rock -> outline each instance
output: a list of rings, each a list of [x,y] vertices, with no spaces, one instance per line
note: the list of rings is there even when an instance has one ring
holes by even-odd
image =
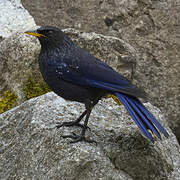
[[[24,84],[28,81],[29,77],[34,76],[32,77],[40,76],[40,72],[39,74],[37,59],[39,54],[40,49],[40,45],[37,39],[30,37],[25,36],[24,33],[14,33],[13,35],[7,38],[0,43],[0,72],[1,70],[0,81],[1,85],[0,90],[1,94],[7,90],[9,90],[15,93],[18,98],[17,102],[19,102],[17,104],[24,102],[25,98],[25,94],[23,91]]]
[[[25,8],[27,8],[32,15],[34,17],[37,24],[42,26],[45,25],[54,25],[58,26],[62,28],[66,28],[69,27],[82,30],[82,29],[86,32],[90,32],[88,31],[95,32],[103,32],[103,30],[107,29],[107,28],[104,22],[104,14],[106,14],[109,10],[110,12],[114,9],[110,9],[101,7],[102,1],[91,0],[91,1],[84,0],[80,0],[76,3],[72,1],[63,0],[57,1],[52,2],[48,0],[43,0],[35,1],[31,2],[27,0],[22,0],[22,4],[23,4]]]
[[[180,43],[179,38],[180,31],[179,26],[180,6],[180,0],[165,0],[161,1],[147,0],[125,0],[121,1],[117,0],[112,1],[108,0],[103,0],[99,1],[95,0],[79,0],[79,3],[75,3],[63,0],[52,3],[47,0],[41,0],[41,3],[31,2],[28,0],[22,0],[24,5],[33,15],[37,23],[41,25],[48,24],[61,27],[73,27],[88,32],[95,32],[115,36],[122,39],[136,49],[135,55],[136,57],[136,67],[134,70],[133,80],[138,86],[142,86],[149,95],[150,101],[164,112],[166,118],[169,123],[170,127],[176,130],[176,134],[179,135],[180,124],[179,120],[180,114],[180,78],[179,80],[180,74]]]
[[[127,24],[120,27],[120,17],[116,22],[119,26],[119,37],[126,41],[133,46],[136,50],[136,56],[139,58],[136,58],[136,65],[135,72],[133,78],[133,82],[142,86],[149,95],[150,100],[154,105],[159,107],[165,115],[170,127],[173,129],[179,129],[180,124],[179,120],[180,114],[180,98],[179,94],[180,90],[180,60],[179,62],[180,52],[179,31],[177,18],[180,14],[180,6],[179,1],[169,0],[171,1],[141,1],[137,2],[137,8],[133,14],[129,13],[123,13],[122,8],[120,11],[124,14]],[[180,139],[180,135],[178,138]]]
[[[64,127],[57,130],[54,125],[59,122],[66,121],[75,120],[84,109],[84,105],[74,102],[68,102],[52,93],[48,93],[44,95],[30,100],[0,115],[0,154],[1,158],[0,165],[0,177],[3,179],[10,179],[14,178],[19,179],[23,178],[28,179],[78,179],[82,180],[87,179],[107,179],[120,180],[141,179],[145,180],[172,179],[180,179],[180,171],[179,167],[180,161],[179,146],[175,137],[167,126],[170,137],[161,141],[157,140],[152,144],[147,138],[143,137],[137,126],[128,115],[123,106],[119,106],[108,99],[100,101],[94,108],[90,117],[89,126],[92,130],[87,132],[87,136],[97,141],[97,144],[92,144],[81,142],[73,144],[69,144],[69,139],[64,139],[60,136],[74,132],[79,133],[79,128],[70,128]],[[155,108],[148,102],[146,106],[159,120],[162,124],[164,118],[159,109]]]
[[[2,95],[6,90],[14,92],[17,97],[17,101],[15,105],[19,104],[30,98],[40,95],[47,92],[49,90],[44,83],[40,74],[37,60],[40,50],[40,46],[39,42],[37,38],[26,35],[23,33],[14,33],[13,35],[7,38],[0,43],[0,73],[1,71],[0,80],[0,85],[1,83],[0,91]],[[97,57],[103,60],[110,65],[116,69],[128,78],[131,79],[133,72],[134,63],[136,57],[134,56],[135,52],[134,48],[133,48],[122,40],[114,37],[100,35],[95,33],[85,33],[72,29],[65,29],[64,31],[76,42],[82,47],[83,47],[89,51]],[[0,112],[4,112],[1,109],[1,104],[0,107]]]
[[[30,15],[27,10],[26,11],[22,5],[20,0],[1,0],[0,3],[0,23],[1,27],[0,36],[0,40],[1,40],[10,36],[12,33],[17,32],[21,32],[27,29],[29,29],[35,26],[35,24],[34,19]]]

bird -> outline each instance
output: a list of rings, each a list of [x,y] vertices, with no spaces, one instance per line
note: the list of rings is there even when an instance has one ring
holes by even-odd
[[[166,137],[170,136],[166,130],[153,115],[143,104],[140,100],[140,98],[146,98],[146,93],[142,90],[131,83],[130,81],[104,62],[91,54],[86,50],[80,47],[76,44],[59,28],[51,26],[41,26],[35,30],[25,31],[26,34],[37,37],[40,42],[41,48],[38,60],[40,71],[43,78],[53,92],[66,100],[79,102],[85,104],[85,111],[76,120],[57,124],[57,128],[64,127],[77,126],[81,128],[81,133],[78,135],[74,133],[62,137],[71,138],[73,143],[83,141],[91,143],[95,141],[86,138],[86,131],[88,128],[88,122],[92,109],[98,102],[100,100],[105,97],[111,97],[119,104],[123,104],[128,113],[135,122],[143,134],[153,143],[155,139],[155,136],[162,140],[161,135],[162,134]],[[84,117],[84,124],[80,123]]]

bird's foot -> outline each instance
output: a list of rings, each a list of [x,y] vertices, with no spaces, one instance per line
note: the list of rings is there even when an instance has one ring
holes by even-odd
[[[75,143],[83,141],[85,142],[92,143],[98,143],[94,140],[88,139],[85,137],[85,134],[78,135],[77,136],[74,132],[73,135],[66,135],[61,137],[66,138],[70,138],[74,140],[69,142],[71,143]]]
[[[56,128],[58,129],[64,126],[67,127],[75,126],[80,127],[83,129],[85,127],[83,125],[76,121],[68,121],[70,122],[57,123]],[[87,125],[87,129],[92,130],[88,127]]]

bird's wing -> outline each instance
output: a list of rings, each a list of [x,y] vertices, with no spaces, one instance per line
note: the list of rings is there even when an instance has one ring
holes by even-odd
[[[145,93],[141,90],[133,85],[124,77],[114,70],[109,66],[103,62],[93,56],[86,51],[82,49],[79,48],[78,51],[74,51],[74,54],[63,58],[63,63],[61,60],[61,65],[63,64],[63,66],[57,66],[62,68],[55,71],[60,74],[60,78],[66,81],[68,81],[82,86],[99,88],[102,89],[114,92],[120,92],[131,95],[139,97],[145,97]],[[61,71],[61,74],[58,72]]]

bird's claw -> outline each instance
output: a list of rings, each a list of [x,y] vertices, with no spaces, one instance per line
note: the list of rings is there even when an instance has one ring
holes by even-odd
[[[83,141],[85,142],[92,143],[98,143],[94,140],[93,140],[85,138],[85,136],[83,135],[76,135],[74,132],[73,135],[66,135],[61,137],[66,138],[70,138],[75,140],[69,142],[71,143],[75,143]]]
[[[74,132],[72,135],[66,135],[61,137],[66,138],[70,138],[74,140],[69,142],[71,143],[74,143],[82,141],[86,142],[91,143],[95,142],[96,144],[96,141],[88,139],[85,138],[85,132],[88,128],[91,132],[91,129],[87,126],[83,125],[76,121],[71,121],[69,122],[64,122],[60,124],[59,124],[55,127],[59,128],[64,126],[67,127],[76,126],[81,128],[82,130],[80,135],[76,135]]]
[[[85,126],[81,124],[74,121],[71,121],[69,122],[57,123],[56,128],[58,129],[64,126],[67,127],[75,126],[80,127],[83,129],[84,127]],[[86,129],[89,129],[91,131],[90,127],[86,126]]]

